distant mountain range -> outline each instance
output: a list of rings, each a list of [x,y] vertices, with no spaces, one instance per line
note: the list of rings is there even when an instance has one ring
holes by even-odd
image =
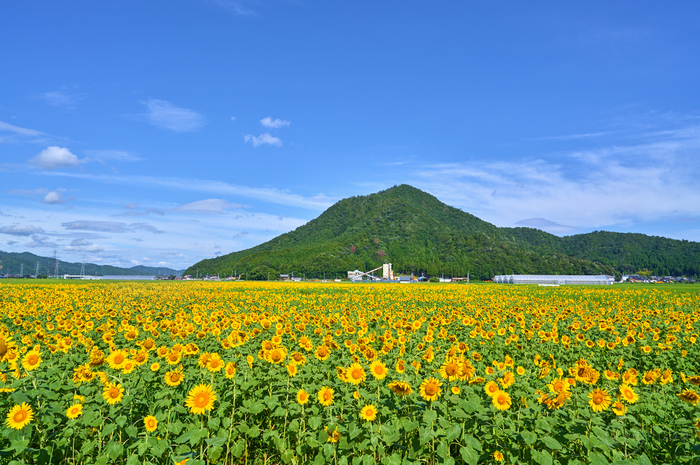
[[[252,248],[201,261],[185,270],[183,274],[219,274],[224,277],[238,272],[252,279],[267,279],[281,273],[292,273],[309,277],[345,277],[348,270],[369,270],[391,262],[395,273],[458,276],[469,275],[476,279],[487,279],[499,274],[620,274],[650,269],[656,275],[692,276],[700,274],[700,243],[636,234],[598,232],[560,237],[532,228],[499,228],[463,211],[446,205],[433,196],[408,185],[400,185],[375,194],[353,197],[339,201],[315,219],[292,231]]]
[[[23,275],[35,275],[37,264],[39,264],[39,275],[54,275],[54,258],[39,256],[28,252],[20,253],[0,252],[0,275],[19,275],[22,271]],[[94,276],[117,275],[169,275],[182,276],[182,270],[175,270],[163,267],[157,267],[137,266],[129,268],[124,268],[107,265],[98,265],[90,263],[85,263],[85,274]],[[80,275],[81,263],[71,263],[58,260],[58,267],[59,275],[69,274]]]

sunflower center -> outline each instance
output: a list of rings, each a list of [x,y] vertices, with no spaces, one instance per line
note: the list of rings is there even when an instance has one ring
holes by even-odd
[[[324,400],[324,401],[328,401],[332,400],[332,394],[328,391],[326,391],[323,396]]]
[[[0,357],[4,356],[6,354],[8,347],[6,342],[4,339],[0,339]]]
[[[121,364],[124,360],[124,356],[121,354],[117,354],[114,358],[114,362],[117,364]]]
[[[279,362],[282,358],[282,356],[280,352],[278,351],[273,351],[271,355],[272,360],[275,362]]]
[[[175,372],[171,374],[170,378],[172,382],[176,382],[180,379],[180,375],[181,376],[179,372]]]
[[[356,368],[352,371],[351,375],[353,379],[361,379],[362,377],[362,370]]]
[[[425,386],[425,392],[430,396],[436,395],[438,387],[433,383],[430,383]]]
[[[35,354],[33,354],[28,357],[28,362],[30,365],[34,365],[38,363],[38,356]]]
[[[200,408],[205,407],[208,401],[208,395],[205,393],[200,393],[195,397],[194,402],[195,405]]]
[[[445,371],[448,376],[452,376],[456,375],[459,370],[459,369],[456,364],[450,364],[446,366]]]
[[[115,399],[119,397],[120,393],[119,389],[115,388],[111,388],[108,394],[110,398]]]
[[[24,421],[27,417],[27,412],[23,410],[19,410],[19,411],[15,413],[13,418],[16,423],[20,423]]]
[[[597,393],[595,394],[594,394],[592,398],[593,402],[597,405],[599,405],[603,403],[603,397],[601,394]]]
[[[508,404],[507,403],[507,397],[504,395],[500,395],[497,400],[499,404],[504,405]]]

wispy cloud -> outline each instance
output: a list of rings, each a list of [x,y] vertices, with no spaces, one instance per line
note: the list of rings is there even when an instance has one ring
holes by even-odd
[[[66,229],[69,230],[90,231],[106,233],[119,233],[117,234],[139,231],[145,231],[160,234],[164,232],[154,226],[146,223],[133,223],[129,224],[121,222],[103,221],[86,220],[80,221],[65,222],[60,224]]]
[[[595,138],[611,134],[611,131],[607,131],[603,132],[587,133],[578,134],[574,134],[554,136],[549,136],[533,138],[529,138],[528,140],[533,141],[558,140],[566,140],[588,139]]]
[[[173,211],[205,214],[221,214],[228,210],[241,208],[242,204],[231,203],[221,199],[207,199],[182,205],[174,209]]]
[[[142,160],[143,159],[128,151],[114,150],[86,150],[84,153],[88,155],[85,159],[87,161],[98,161],[102,162],[106,161],[110,161],[133,162]]]
[[[35,234],[43,233],[45,231],[40,227],[29,225],[25,225],[15,224],[12,225],[0,227],[0,233],[17,236],[29,236]]]
[[[189,132],[198,130],[206,124],[204,116],[194,110],[178,107],[168,101],[155,99],[150,99],[144,103],[148,109],[147,118],[150,123],[159,127],[177,132]]]
[[[257,147],[261,145],[271,145],[275,146],[280,147],[282,146],[282,142],[279,138],[275,137],[268,133],[264,133],[257,137],[249,134],[244,135],[244,142],[250,142],[253,147]]]
[[[274,119],[274,121],[271,117],[267,117],[260,120],[261,126],[269,128],[277,128],[289,126],[292,122],[279,119]]]
[[[44,136],[48,135],[45,133],[40,131],[16,126],[0,121],[0,131],[5,131],[10,132],[24,136],[37,137]]]
[[[83,98],[82,94],[68,93],[64,91],[50,91],[38,95],[38,98],[47,104],[52,106],[63,107],[67,109],[74,109],[78,101]]]
[[[229,12],[237,15],[246,16],[252,16],[256,14],[255,11],[246,5],[247,2],[239,0],[205,0],[206,2],[217,6]]]

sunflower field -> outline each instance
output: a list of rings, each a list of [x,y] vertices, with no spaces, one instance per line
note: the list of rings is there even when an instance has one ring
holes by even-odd
[[[165,283],[0,284],[0,463],[67,464],[324,464],[345,465],[442,463],[620,464],[700,463],[700,292],[658,288],[564,286],[557,288],[497,285],[393,285],[175,282]]]

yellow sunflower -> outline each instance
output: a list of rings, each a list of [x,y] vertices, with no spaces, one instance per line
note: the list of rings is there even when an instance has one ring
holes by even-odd
[[[164,379],[166,384],[170,386],[177,386],[183,382],[184,376],[182,372],[182,368],[176,369],[178,370],[170,371],[166,372]]]
[[[151,432],[155,431],[157,428],[158,422],[155,416],[151,415],[147,415],[144,419],[144,424],[146,431],[150,433]]]
[[[333,443],[337,443],[340,440],[341,436],[339,432],[336,427],[331,433],[326,426],[324,429],[328,436],[327,442]]]
[[[485,384],[484,389],[484,390],[488,396],[493,397],[499,390],[500,392],[500,388],[498,385],[495,381],[490,381]]]
[[[639,400],[638,396],[630,386],[624,384],[619,387],[619,393],[622,399],[629,404],[633,404]]]
[[[698,405],[698,402],[700,402],[700,396],[695,390],[687,389],[678,394],[677,393],[678,398],[684,402],[694,405]]]
[[[387,386],[396,394],[400,396],[406,396],[412,394],[412,389],[410,385],[406,382],[394,381]]]
[[[236,364],[233,362],[228,362],[225,368],[225,374],[226,378],[230,379],[234,377],[236,372],[237,368]]]
[[[324,406],[330,406],[334,401],[334,389],[323,386],[318,393],[318,398],[319,402]]]
[[[493,455],[495,461],[499,462],[503,462],[504,461],[504,457],[503,453],[499,451],[495,451]]]
[[[22,365],[26,371],[32,371],[38,368],[42,360],[40,354],[38,350],[29,350],[25,355],[22,360]]]
[[[457,379],[461,376],[461,367],[459,361],[454,360],[445,362],[440,368],[439,372],[441,377],[449,381],[453,381]]]
[[[121,370],[127,361],[127,354],[122,350],[117,350],[112,352],[107,356],[106,361],[110,368],[117,370]]]
[[[357,385],[366,380],[366,374],[364,368],[358,363],[354,363],[346,369],[345,374],[346,374],[345,381],[346,381],[354,385]]]
[[[377,413],[377,409],[373,405],[369,404],[362,408],[360,415],[361,418],[367,421],[373,421],[376,419]]]
[[[505,391],[500,390],[492,396],[492,402],[495,407],[499,410],[503,411],[509,409],[512,404],[511,396]]]
[[[428,401],[436,401],[441,394],[440,386],[443,384],[434,378],[430,378],[423,381],[420,386],[419,390],[421,397]]]
[[[298,403],[302,405],[306,404],[309,400],[309,396],[307,392],[303,389],[302,389],[297,392],[296,398]]]
[[[102,396],[108,404],[113,404],[117,403],[121,401],[123,397],[124,389],[120,384],[116,384],[108,383],[104,388]]]
[[[22,405],[16,405],[11,408],[7,415],[6,423],[8,427],[19,430],[21,429],[32,421],[34,413],[31,406],[25,403],[20,404]]]
[[[378,360],[374,360],[370,366],[370,372],[375,379],[382,379],[386,377],[388,370],[385,364]]]
[[[77,403],[72,405],[68,408],[66,412],[66,416],[70,419],[74,419],[81,415],[83,406],[81,403]]]
[[[606,390],[600,389],[596,389],[590,392],[588,396],[590,400],[589,404],[595,412],[601,412],[607,409],[610,405],[611,401],[611,397]]]
[[[191,389],[188,394],[185,405],[190,408],[190,411],[195,414],[201,414],[208,410],[212,409],[217,397],[212,385],[201,384]]]
[[[627,407],[623,402],[617,401],[613,403],[612,404],[612,409],[616,416],[620,416],[624,415],[627,411]]]

